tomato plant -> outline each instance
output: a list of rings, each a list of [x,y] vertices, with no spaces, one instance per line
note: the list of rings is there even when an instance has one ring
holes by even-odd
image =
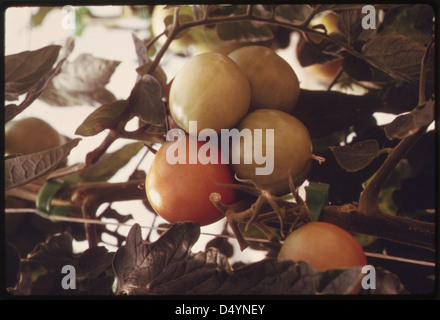
[[[12,127],[19,118],[57,116],[49,124],[65,138],[42,148],[22,151],[11,147],[37,146],[52,139],[39,136],[47,130],[35,127],[11,140],[5,131],[5,209],[7,289],[11,295],[127,294],[142,295],[246,295],[343,294],[358,283],[364,263],[374,267],[378,287],[364,286],[359,294],[429,294],[435,291],[437,210],[435,174],[437,170],[435,116],[438,88],[435,54],[436,8],[426,4],[373,4],[277,4],[191,5],[177,4],[168,6],[113,6],[106,9],[120,9],[120,16],[102,17],[99,12],[107,6],[20,8],[6,11],[7,31],[23,20],[13,15],[16,10],[32,14],[32,31],[38,31],[47,14],[64,15],[55,27],[69,34],[65,43],[55,44],[47,32],[47,46],[12,51],[10,37],[4,64],[5,128]],[[78,277],[70,281],[59,280],[66,265],[74,268]],[[110,37],[97,36],[90,42],[73,40],[92,35],[97,29]],[[332,67],[324,77],[309,70]],[[173,128],[185,133],[173,138]],[[68,19],[76,21],[72,30]],[[130,27],[126,19],[137,22]],[[180,158],[187,164],[173,162]]]

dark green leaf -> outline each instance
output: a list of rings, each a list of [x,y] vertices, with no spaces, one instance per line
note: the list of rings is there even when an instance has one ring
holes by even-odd
[[[144,295],[158,294],[163,295],[247,295],[314,294],[320,293],[333,294],[343,294],[351,286],[361,273],[361,267],[337,269],[320,272],[314,269],[304,262],[300,261],[296,263],[290,261],[280,262],[273,259],[268,259],[242,266],[234,270],[230,269],[227,259],[215,249],[211,248],[204,252],[192,253],[191,249],[200,236],[200,227],[196,224],[187,222],[175,224],[154,243],[145,242],[142,238],[142,233],[139,225],[134,225],[127,236],[126,244],[118,249],[113,260],[113,266],[117,279],[117,294]]]
[[[158,126],[161,126],[165,124],[166,113],[165,106],[162,100],[161,85],[152,75],[147,74],[135,85],[129,97],[129,105],[134,115],[138,116],[143,122]]]
[[[313,41],[308,41],[301,39],[297,47],[297,54],[300,64],[304,67],[315,64],[323,64],[334,60],[340,57],[341,54],[344,50],[333,42],[329,40],[324,39],[318,43],[314,43]],[[343,35],[338,34],[334,34],[331,36],[340,40],[345,40]]]
[[[21,265],[20,281],[16,287],[11,290],[11,293],[17,295],[85,295],[112,295],[112,286],[114,281],[114,277],[111,273],[111,268],[113,253],[109,253],[105,247],[97,247],[88,249],[81,254],[75,254],[73,251],[73,238],[68,232],[63,233],[54,235],[48,238],[46,242],[38,244],[33,251],[28,254],[26,258],[22,260]],[[75,275],[76,289],[72,290],[63,289],[61,284],[64,276],[61,269],[67,265],[73,266],[75,270]]]
[[[128,100],[117,100],[106,104],[102,105],[91,113],[76,130],[75,133],[76,135],[87,136],[92,136],[97,134],[101,132],[106,129],[112,128],[117,122],[120,116],[128,106]]]
[[[41,187],[36,200],[36,209],[48,213],[51,211],[51,203],[52,199],[58,191],[62,188],[64,184],[61,180],[52,179],[45,182],[45,184]]]
[[[362,59],[355,57],[351,55],[346,55],[342,61],[342,66],[344,71],[350,76],[356,80],[361,81],[371,81],[373,76],[370,65]]]
[[[51,45],[34,51],[26,51],[16,54],[10,55],[5,57],[5,96],[6,100],[14,100],[18,99],[18,96],[26,92],[50,71],[54,63],[56,62],[61,46],[55,45]]]
[[[145,44],[137,35],[133,33],[132,36],[135,47],[135,50],[137,55],[138,61],[138,65],[141,66],[146,64],[150,62],[149,55],[148,57],[147,49]]]
[[[362,47],[362,52],[366,58],[366,61],[383,71],[388,72],[392,77],[409,82],[419,82],[421,62],[425,52],[425,49],[423,45],[401,35],[391,34],[375,36]]]
[[[51,172],[53,170],[66,159],[72,149],[78,144],[81,139],[80,138],[76,138],[59,147],[40,152],[13,158],[5,161],[5,186],[6,190],[14,188],[28,183]]]
[[[275,11],[275,15],[278,19],[283,20],[290,22],[295,22],[300,23],[304,21],[309,15],[313,10],[311,6],[306,4],[296,5],[292,5],[288,4],[290,5],[277,5]]]
[[[435,14],[434,7],[429,4],[415,4],[413,5],[409,5],[393,8],[389,8],[386,12],[383,22],[381,24],[381,33],[386,34],[398,34],[406,36],[421,43],[425,43],[432,34],[435,22],[434,21]]]
[[[430,124],[434,121],[435,109],[435,103],[432,99],[426,103],[420,106],[416,107],[413,111],[408,114],[402,115],[396,118],[384,128],[387,137],[391,140],[396,138],[401,139],[408,135],[410,135],[415,132],[421,128]]]
[[[103,155],[98,162],[85,168],[80,174],[81,179],[88,182],[97,181],[106,181],[109,179],[117,172],[129,162],[131,158],[135,156],[144,146],[140,141],[135,143],[127,144],[120,149],[112,153]]]
[[[367,166],[377,157],[381,150],[380,150],[378,142],[375,140],[365,140],[352,145],[340,146],[335,146],[331,148],[336,160],[340,166],[348,172],[355,172],[364,168]]]
[[[30,89],[27,93],[25,99],[19,104],[21,105],[12,104],[5,106],[5,121],[7,122],[11,120],[25,109],[35,101],[46,88],[52,79],[60,70],[65,60],[66,59],[62,59],[57,65],[36,83]]]
[[[360,10],[346,10],[339,13],[338,18],[337,26],[340,31],[344,34],[347,39],[349,44],[356,40],[362,31],[362,16]]]
[[[111,267],[114,253],[110,252],[104,247],[93,247],[95,248],[90,248],[83,252],[79,258],[79,266],[83,272],[84,272],[88,279],[95,279],[101,275],[104,271]]]
[[[322,208],[326,205],[328,205],[328,199],[329,185],[324,183],[309,182],[309,186],[305,187],[306,195],[306,200],[307,206],[309,210],[309,217],[311,221],[318,221]]]

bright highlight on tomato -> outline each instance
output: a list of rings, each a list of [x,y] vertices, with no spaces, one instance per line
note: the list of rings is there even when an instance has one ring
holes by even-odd
[[[335,225],[324,222],[309,222],[293,231],[286,239],[279,252],[278,259],[281,261],[291,260],[296,262],[301,261],[306,261],[314,268],[321,271],[338,268],[359,266],[363,266],[367,264],[365,253],[356,239],[349,233],[343,229]]]
[[[214,192],[220,193],[222,203],[231,205],[235,200],[235,189],[220,186],[217,184],[233,184],[233,178],[229,166],[219,160],[217,165],[210,162],[209,155],[199,151],[203,147],[210,149],[217,146],[207,146],[210,142],[197,141],[195,137],[186,135],[184,139],[173,141],[165,142],[157,152],[147,175],[145,185],[147,197],[154,210],[163,218],[169,222],[188,221],[196,222],[203,226],[213,223],[221,219],[224,215],[210,202],[209,195]],[[183,147],[186,151],[186,164],[170,164],[167,159],[167,150],[171,147]],[[196,164],[190,164],[190,140],[197,145],[198,160]]]

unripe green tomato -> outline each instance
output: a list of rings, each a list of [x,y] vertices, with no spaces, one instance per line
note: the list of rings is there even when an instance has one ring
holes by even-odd
[[[218,53],[209,52],[197,55],[190,58],[176,75],[170,88],[169,105],[171,115],[178,126],[189,133],[189,121],[197,121],[197,135],[203,129],[212,129],[219,133],[221,129],[229,129],[233,127],[245,116],[248,111],[250,102],[250,87],[247,79],[238,66],[228,57]]]
[[[60,146],[66,142],[64,137],[58,133],[55,129],[46,122],[38,118],[31,117],[15,121],[14,121],[7,125],[5,135],[5,152],[7,155],[12,154],[21,154],[25,155],[46,150]]]
[[[246,46],[233,51],[228,56],[235,61],[245,74],[251,86],[251,110],[260,109],[276,109],[290,113],[294,108],[299,98],[300,91],[299,82],[296,74],[288,62],[271,49],[263,46]]]
[[[240,132],[245,129],[250,129],[253,134],[256,129],[263,129],[262,134],[262,143],[261,150],[266,153],[266,161],[273,159],[273,172],[269,174],[257,175],[256,168],[263,166],[256,163],[254,152],[255,143],[260,143],[255,137],[251,140],[240,139],[240,144],[232,144],[231,149],[231,155],[239,152],[240,156],[240,163],[235,163],[231,161],[233,170],[239,179],[250,179],[255,182],[258,186],[268,190],[276,195],[282,195],[289,192],[289,174],[292,176],[295,186],[300,186],[304,181],[311,165],[312,155],[312,143],[307,128],[297,119],[291,115],[281,111],[272,109],[259,109],[247,115],[239,124],[237,128]],[[245,164],[245,150],[252,150],[252,163]],[[273,145],[267,141],[267,129],[273,129]],[[273,148],[273,154],[269,154]]]
[[[289,260],[297,262],[300,261],[305,261],[314,268],[320,271],[331,269],[347,267],[363,266],[367,263],[365,254],[363,249],[355,238],[349,233],[336,225],[325,222],[310,222],[296,229],[290,234],[287,237],[279,252],[278,260],[283,261]]]

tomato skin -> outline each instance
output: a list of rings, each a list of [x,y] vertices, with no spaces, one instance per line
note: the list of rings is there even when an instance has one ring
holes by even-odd
[[[306,261],[314,268],[321,271],[338,268],[359,266],[363,266],[367,264],[365,253],[356,239],[349,233],[343,229],[335,225],[325,222],[309,222],[293,231],[286,239],[282,246],[278,256],[278,260],[283,261],[287,260],[298,261]]]
[[[175,142],[171,141],[165,142],[157,152],[147,175],[145,184],[147,197],[155,211],[163,218],[171,223],[182,221],[190,221],[199,223],[202,226],[211,224],[223,218],[223,213],[218,210],[209,200],[209,196],[212,192],[216,192],[220,194],[222,203],[227,204],[232,204],[235,200],[236,194],[234,189],[225,187],[218,186],[217,184],[233,184],[233,179],[232,174],[228,164],[220,163],[220,157],[218,164],[206,163],[208,164],[201,164],[203,153],[199,154],[198,160],[196,164],[189,164],[189,150],[190,140],[197,144],[197,151],[203,146],[207,147],[210,142],[196,141],[195,137],[186,135],[184,139],[180,139]],[[167,151],[174,143],[181,144],[185,144],[187,160],[186,164],[170,164],[166,157]]]
[[[251,87],[251,105],[250,110],[263,109],[275,109],[290,113],[294,108],[299,98],[300,90],[299,81],[295,72],[292,68],[290,64],[286,61],[273,50],[265,46],[253,45],[245,46],[235,50],[228,55],[242,70],[248,79]]]
[[[176,75],[170,88],[169,101],[170,112],[177,125],[189,134],[189,121],[197,121],[197,135],[204,129],[212,129],[219,133],[223,129],[231,129],[245,116],[249,109],[251,95],[249,81],[236,63],[226,56],[218,53],[208,52],[191,57],[183,66]]]
[[[256,175],[256,168],[262,166],[255,164],[255,156],[252,163],[246,164],[244,158],[244,149],[253,150],[255,141],[245,141],[241,140],[239,145],[232,145],[232,153],[240,153],[240,163],[233,163],[231,160],[233,170],[239,179],[251,179],[259,186],[270,191],[273,195],[284,195],[290,191],[289,184],[289,174],[292,176],[295,186],[300,186],[304,181],[307,175],[311,165],[313,152],[312,143],[307,128],[297,119],[291,115],[281,111],[273,109],[258,109],[248,114],[239,124],[237,128],[241,131],[245,129],[249,129],[253,132],[257,129],[263,129],[263,137],[267,129],[274,129],[273,160],[273,173],[265,175]],[[270,152],[271,143],[267,143],[265,139],[263,138],[262,151],[268,148],[267,152]]]

